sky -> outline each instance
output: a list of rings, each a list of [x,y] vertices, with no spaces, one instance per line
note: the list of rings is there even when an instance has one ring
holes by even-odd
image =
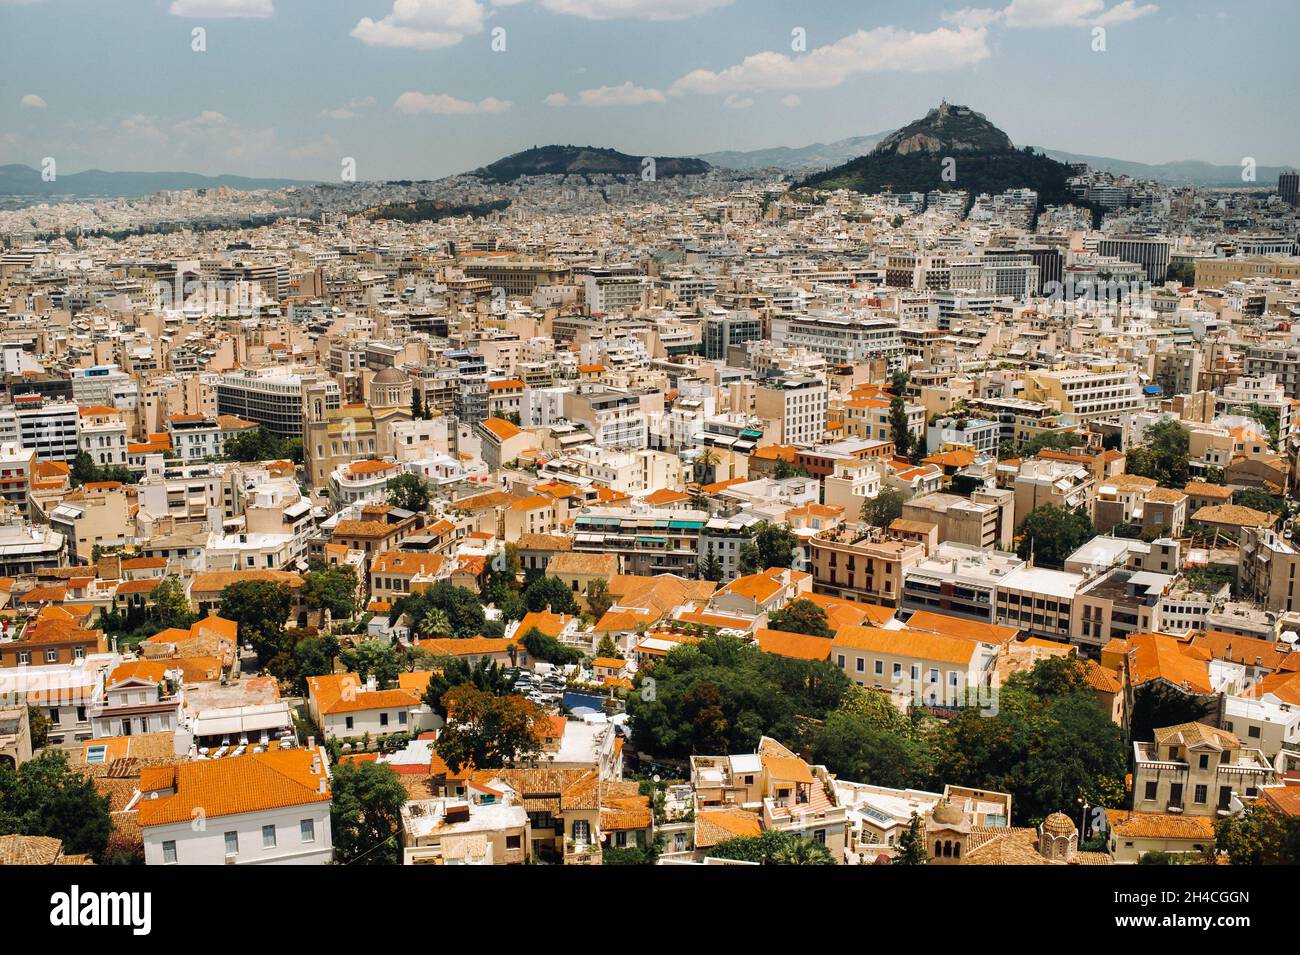
[[[982,111],[1018,144],[1146,162],[1194,159],[1237,165],[1249,156],[1263,166],[1300,163],[1295,0],[905,0],[41,0],[0,0],[0,162],[38,166],[52,156],[61,174],[88,169],[197,172],[337,180],[345,159],[354,160],[357,179],[432,178],[472,169],[521,149],[551,143],[610,146],[635,155],[686,155],[718,150],[798,146],[898,128],[945,99]]]

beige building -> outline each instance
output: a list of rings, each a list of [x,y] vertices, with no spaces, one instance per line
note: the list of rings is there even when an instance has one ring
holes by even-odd
[[[1202,723],[1188,723],[1156,729],[1154,742],[1134,742],[1135,766],[1133,788],[1133,811],[1147,813],[1174,813],[1178,815],[1212,817],[1258,798],[1263,788],[1277,782],[1277,772],[1259,750],[1246,748],[1234,734]]]
[[[1011,550],[1014,530],[1014,493],[1009,489],[977,490],[968,498],[942,493],[935,493],[913,498],[904,504],[902,518],[907,520],[938,525],[938,542],[953,542],[979,548],[1006,551]]]

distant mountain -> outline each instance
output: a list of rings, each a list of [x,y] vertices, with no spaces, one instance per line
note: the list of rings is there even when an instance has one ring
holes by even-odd
[[[285,188],[313,184],[305,180],[253,178],[229,175],[209,176],[185,172],[112,172],[93,170],[60,175],[52,182],[43,181],[39,170],[22,164],[0,165],[0,195],[13,196],[107,197],[130,198],[146,196],[161,191],[225,187],[242,191]]]
[[[1017,149],[1007,135],[984,116],[965,106],[944,103],[881,140],[868,154],[837,167],[805,178],[803,185],[831,189],[849,189],[865,193],[966,190],[971,198],[980,193],[998,193],[1011,188],[1032,188],[1038,193],[1040,205],[1079,204],[1066,183],[1072,172],[1068,165],[1029,149]],[[944,179],[945,159],[955,160],[953,181]]]
[[[741,171],[750,171],[765,168],[777,168],[795,171],[808,171],[836,166],[867,153],[881,140],[890,134],[886,131],[870,135],[851,137],[828,143],[816,143],[801,147],[778,147],[746,151],[723,151],[701,154],[696,157],[716,166]]]
[[[525,176],[552,175],[586,175],[599,174],[641,176],[644,157],[625,154],[613,149],[588,146],[550,145],[528,149],[509,156],[473,171],[473,175],[496,182],[510,182]],[[655,178],[706,173],[711,168],[710,164],[697,158],[655,157]]]
[[[1195,160],[1189,160],[1152,164],[1045,149],[1044,153],[1050,157],[1068,163],[1086,163],[1093,169],[1140,179],[1147,179],[1175,186],[1243,187],[1252,185],[1260,188],[1276,186],[1279,174],[1295,167],[1256,166],[1256,183],[1244,183],[1241,178],[1242,168],[1238,165],[1218,165]]]

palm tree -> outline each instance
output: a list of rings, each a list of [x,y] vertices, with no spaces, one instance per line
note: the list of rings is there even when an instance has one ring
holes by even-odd
[[[717,455],[710,449],[706,447],[702,454],[696,459],[695,466],[695,475],[698,482],[705,483],[702,479],[706,476],[712,477],[712,469],[716,464],[718,460]]]
[[[426,636],[445,637],[452,635],[452,628],[448,616],[442,608],[432,607],[426,611],[419,624],[418,631]]]
[[[826,846],[811,839],[793,836],[772,852],[770,863],[774,865],[834,865],[835,861],[831,852]]]

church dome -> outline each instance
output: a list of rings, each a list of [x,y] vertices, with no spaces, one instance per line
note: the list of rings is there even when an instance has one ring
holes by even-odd
[[[392,367],[386,367],[378,372],[373,379],[373,383],[378,384],[403,384],[409,381],[409,376],[404,372],[399,369]]]
[[[1075,824],[1068,816],[1058,811],[1053,813],[1046,817],[1042,824],[1042,831],[1046,834],[1057,836],[1066,836],[1075,835],[1077,831]]]

